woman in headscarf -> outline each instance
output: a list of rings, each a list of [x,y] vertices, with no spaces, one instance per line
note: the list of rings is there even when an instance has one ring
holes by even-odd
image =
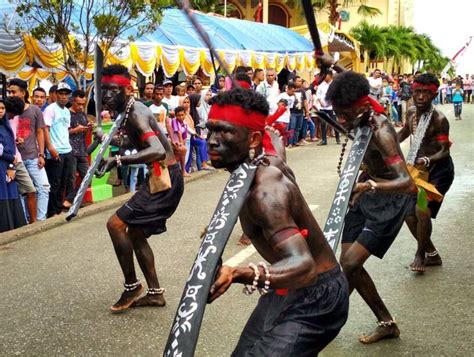
[[[212,92],[209,90],[204,90],[201,92],[200,103],[198,110],[199,118],[200,118],[199,122],[197,126],[201,131],[204,136],[204,138],[207,133],[206,130],[206,124],[208,120],[209,110],[210,112],[211,105],[209,105],[209,102],[212,97]]]
[[[10,126],[6,111],[7,105],[11,111],[16,108],[10,108],[11,104],[0,98],[0,232],[6,231],[20,227],[26,224],[26,220],[19,196],[18,191],[17,184],[15,180],[15,166],[17,162],[15,157],[16,149],[15,136]]]
[[[218,93],[226,90],[226,79],[224,76],[220,75],[219,74],[216,78],[215,82],[211,86],[211,92],[214,94],[218,94]]]

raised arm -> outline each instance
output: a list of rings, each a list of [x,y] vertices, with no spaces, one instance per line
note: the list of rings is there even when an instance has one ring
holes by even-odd
[[[335,62],[332,56],[328,54],[324,54],[322,55],[316,55],[315,57],[318,64],[321,68],[321,65],[330,68],[334,70],[338,73],[345,72],[346,70],[343,66],[339,65],[336,60]]]

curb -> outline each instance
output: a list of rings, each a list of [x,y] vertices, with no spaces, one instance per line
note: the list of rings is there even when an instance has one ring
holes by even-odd
[[[0,233],[0,246],[8,244],[19,240],[63,225],[68,223],[65,219],[65,215],[55,216],[44,221],[34,223],[12,230],[6,232]],[[134,193],[128,193],[100,202],[92,204],[79,210],[78,215],[71,221],[75,221],[90,216],[98,212],[110,209],[122,205],[132,197]],[[184,178],[185,184],[198,180],[206,176],[224,171],[222,170],[203,171],[205,170],[194,173],[190,178]]]

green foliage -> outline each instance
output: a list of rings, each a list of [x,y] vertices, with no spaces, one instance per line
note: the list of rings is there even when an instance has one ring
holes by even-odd
[[[190,4],[193,9],[200,11],[204,13],[209,13],[209,12],[224,15],[224,1],[220,0],[190,0]],[[229,14],[236,10],[235,6],[227,2],[227,14]]]
[[[382,15],[382,11],[377,8],[362,4],[358,7],[357,12],[358,14],[364,17],[374,17],[380,15]]]
[[[440,72],[450,59],[442,56],[441,51],[433,43],[430,37],[425,34],[417,34],[412,27],[396,26],[394,25],[383,27],[376,26],[364,21],[350,30],[351,35],[360,42],[360,46],[362,51],[368,54],[368,60],[372,61],[384,59],[386,63],[391,59],[395,68],[401,64],[403,60],[408,60],[414,65],[423,63],[422,70],[431,70],[436,73]]]
[[[348,8],[348,6],[359,5],[357,9],[358,14],[364,17],[372,17],[377,16],[383,13],[377,8],[366,5],[368,0],[345,0],[341,1],[335,0],[312,0],[313,8],[317,11],[326,11],[329,15],[328,19],[330,24],[335,25],[339,18],[338,7]]]
[[[79,76],[92,58],[93,43],[99,42],[107,53],[120,42],[121,46],[127,45],[128,41],[132,41],[146,34],[155,31],[160,22],[163,8],[171,4],[171,0],[47,0],[21,0],[16,2],[17,6],[16,10],[22,21],[16,31],[18,33],[29,33],[39,41],[52,40],[61,45],[64,62],[64,70],[68,71],[79,85]],[[70,41],[70,35],[74,35],[74,40]]]

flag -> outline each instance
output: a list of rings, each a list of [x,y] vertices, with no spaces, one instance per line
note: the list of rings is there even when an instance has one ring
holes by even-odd
[[[254,15],[255,22],[262,22],[263,20],[263,5],[261,0],[260,0],[256,9],[256,11]]]

